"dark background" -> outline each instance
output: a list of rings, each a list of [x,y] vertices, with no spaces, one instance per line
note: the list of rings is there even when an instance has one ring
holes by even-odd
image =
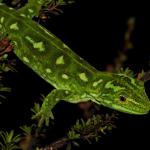
[[[136,72],[141,71],[140,69],[149,70],[150,52],[149,38],[150,32],[150,28],[148,9],[144,6],[136,7],[138,6],[127,4],[127,5],[103,4],[96,1],[77,1],[76,3],[63,9],[65,13],[58,16],[53,17],[46,23],[42,22],[40,23],[56,35],[78,54],[98,69],[104,71],[107,65],[114,62],[114,59],[117,55],[119,50],[123,48],[124,33],[126,29],[126,21],[131,16],[135,16],[136,20],[136,25],[132,37],[134,48],[127,53],[128,59],[124,64]],[[8,95],[8,99],[4,101],[2,105],[0,105],[0,128],[7,130],[13,129],[18,130],[18,127],[25,124],[30,124],[29,117],[30,119],[31,113],[30,108],[32,108],[35,101],[40,101],[41,94],[47,95],[53,87],[39,77],[14,56],[17,60],[16,68],[18,72],[14,73],[10,72],[5,75],[6,84],[12,88],[12,92]],[[149,147],[150,137],[149,139],[150,131],[150,114],[139,116],[124,114],[120,113],[119,118],[116,123],[117,127],[110,133],[104,136],[100,142],[91,145],[85,144],[81,145],[81,149],[87,148],[88,149],[98,149],[115,148],[119,149],[123,147],[127,148],[132,146],[137,147],[141,146],[144,148]],[[79,108],[76,105],[68,104],[62,102],[56,106],[55,110],[56,120],[57,120],[56,125],[55,134],[60,136],[70,125],[74,123],[77,118],[80,114]],[[147,94],[150,95],[149,88],[150,90],[150,85],[148,81],[145,86]],[[112,111],[106,108],[106,111]],[[145,9],[141,11],[143,7]]]

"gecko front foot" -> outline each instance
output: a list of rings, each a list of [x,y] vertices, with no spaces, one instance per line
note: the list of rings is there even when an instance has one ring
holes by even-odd
[[[55,89],[53,90],[45,97],[41,107],[38,105],[36,105],[34,111],[35,115],[34,118],[37,118],[39,121],[38,125],[40,128],[45,121],[46,126],[50,125],[49,124],[49,119],[51,119],[49,118],[54,119],[54,117],[52,111],[52,110],[58,102],[62,99],[69,99],[73,97],[74,95],[73,96],[72,92],[67,91],[66,93],[66,90],[61,90]],[[71,101],[69,100],[68,100],[69,102]]]
[[[38,127],[43,127],[41,126],[45,123],[46,126],[50,125],[49,124],[49,120],[52,119],[53,121],[54,117],[52,111],[44,111],[41,109],[40,111],[35,114],[32,118],[33,119],[37,119],[38,121]]]
[[[48,126],[49,124],[50,119],[54,119],[52,112],[49,112],[51,113],[44,115],[46,114],[41,114],[40,117],[38,124],[38,125],[40,128],[45,121],[45,125]]]

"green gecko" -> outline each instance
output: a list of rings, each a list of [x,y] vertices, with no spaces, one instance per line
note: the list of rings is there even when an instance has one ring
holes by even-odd
[[[35,117],[40,117],[40,125],[45,121],[47,126],[49,123],[49,118],[53,118],[52,110],[57,103],[61,100],[64,100],[71,103],[76,103],[88,101],[90,100],[95,103],[126,113],[139,115],[148,113],[150,109],[150,102],[146,94],[144,87],[144,82],[138,80],[130,76],[126,73],[113,73],[100,71],[95,68],[74,52],[51,32],[47,30],[39,24],[32,20],[32,16],[37,16],[39,11],[45,0],[29,0],[29,2],[23,7],[18,10],[9,7],[2,3],[0,3],[0,31],[3,32],[3,31],[8,33],[8,37],[12,42],[14,46],[14,52],[20,60],[21,60],[30,68],[42,78],[50,84],[54,86],[55,89],[50,92],[45,98],[42,105],[40,110]]]

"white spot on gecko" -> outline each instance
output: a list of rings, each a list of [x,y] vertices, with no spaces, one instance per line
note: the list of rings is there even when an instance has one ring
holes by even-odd
[[[56,59],[56,65],[64,64],[64,57],[63,59],[64,56],[63,55],[59,57]]]
[[[4,17],[1,17],[0,22],[3,23],[4,21]]]
[[[105,84],[105,88],[109,89],[109,88],[113,90],[115,91],[113,92],[117,92],[125,89],[124,87],[116,86],[111,82],[113,81],[110,81]]]
[[[57,103],[60,99],[58,98],[56,98]]]
[[[45,51],[45,49],[44,45],[42,41],[39,42],[35,42],[31,37],[27,36],[25,38],[32,44],[34,48],[36,48],[41,52]]]
[[[14,23],[10,25],[10,29],[16,30],[20,30],[19,29],[17,21],[16,23]]]
[[[30,15],[26,15],[28,16],[26,17],[30,19],[32,17]]]
[[[29,7],[28,11],[31,13],[33,13],[34,12],[32,8],[31,10]]]
[[[93,93],[91,93],[91,96],[96,97],[97,97],[97,94]]]
[[[47,68],[46,71],[48,73],[52,73],[52,72],[50,68]]]
[[[16,41],[13,41],[11,42],[15,45],[13,46],[18,46],[18,45]]]
[[[33,65],[33,67],[36,71],[37,70],[39,69],[37,65]]]
[[[69,94],[69,91],[66,90],[65,93],[68,94]]]
[[[36,48],[41,52],[45,51],[44,45],[43,42],[36,42],[38,43],[33,43],[33,47]]]
[[[32,45],[34,43],[33,39],[28,36],[25,36],[25,37]]]
[[[81,73],[80,72],[79,77],[82,81],[87,82],[88,80],[88,79],[85,73]]]
[[[40,0],[37,1],[38,4],[42,4],[43,2]]]
[[[20,14],[20,16],[25,17],[27,16],[24,14]]]
[[[10,10],[13,10],[13,8],[9,7]]]
[[[101,78],[100,80],[93,82],[93,87],[95,87],[100,83],[104,81],[102,80]]]
[[[62,74],[62,78],[67,79],[69,79],[69,76],[65,74]]]
[[[30,62],[28,58],[27,57],[23,57],[23,61],[27,62],[28,64]]]
[[[85,93],[81,95],[81,98],[86,98],[87,96],[87,94]]]

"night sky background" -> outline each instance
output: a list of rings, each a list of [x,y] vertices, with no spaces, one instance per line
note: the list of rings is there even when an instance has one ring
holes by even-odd
[[[131,38],[134,48],[127,52],[128,59],[125,63],[125,67],[130,67],[133,71],[138,72],[143,68],[147,72],[150,68],[149,64],[150,58],[150,22],[149,24],[150,17],[148,14],[148,9],[144,6],[136,7],[129,4],[116,6],[118,5],[104,4],[98,3],[98,0],[93,2],[89,0],[83,1],[82,2],[78,0],[76,3],[63,9],[64,13],[58,16],[53,17],[45,23],[41,21],[41,24],[51,31],[63,41],[78,54],[99,70],[105,70],[107,65],[114,63],[114,59],[118,53],[123,47],[124,34],[126,29],[126,21],[130,16],[134,16],[136,19],[136,26]],[[18,131],[18,127],[25,124],[30,124],[29,119],[31,115],[30,107],[31,109],[35,101],[39,102],[42,94],[46,96],[53,88],[52,86],[47,83],[26,66],[15,56],[13,56],[17,61],[16,65],[17,73],[10,72],[5,75],[5,83],[12,88],[12,92],[8,94],[7,98],[0,107],[0,129],[10,130],[14,129]],[[80,149],[92,149],[96,150],[100,149],[115,148],[119,149],[124,148],[142,146],[144,150],[146,146],[149,147],[150,139],[150,114],[139,116],[137,116],[120,113],[119,118],[116,122],[117,128],[104,136],[99,143],[95,143],[90,145],[83,143]],[[56,128],[54,131],[53,136],[57,135],[61,137],[68,128],[73,125],[80,114],[79,108],[75,105],[61,102],[54,109],[56,117]],[[150,98],[150,82],[148,81],[145,85],[146,91]],[[110,112],[112,111],[106,108],[106,111]],[[143,7],[145,11],[141,11]]]

